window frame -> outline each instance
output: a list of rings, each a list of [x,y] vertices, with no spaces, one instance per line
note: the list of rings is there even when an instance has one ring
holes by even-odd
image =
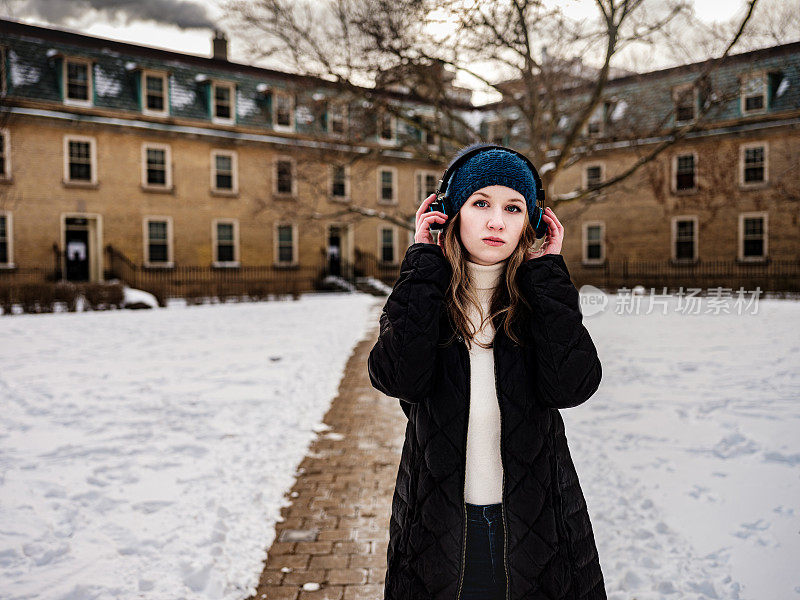
[[[212,266],[216,268],[233,268],[240,267],[240,252],[239,229],[239,220],[236,218],[223,218],[222,217],[212,219]],[[231,261],[222,261],[218,260],[219,255],[218,252],[219,248],[218,243],[218,224],[233,224],[233,251],[234,259]]]
[[[211,120],[213,124],[230,125],[236,124],[236,82],[217,80],[212,79],[210,82],[211,110]],[[226,88],[230,90],[230,117],[221,117],[217,116],[217,105],[216,88]]]
[[[273,229],[273,265],[277,267],[292,267],[298,265],[298,226],[296,222],[283,220],[274,222]],[[292,235],[292,257],[291,261],[280,261],[280,250],[279,229],[282,225],[291,227]]]
[[[4,171],[0,173],[0,181],[5,182],[11,182],[12,178],[11,161],[10,130],[7,126],[0,128],[0,134],[2,137],[2,143],[0,146],[0,152],[3,158]]]
[[[0,262],[0,269],[12,269],[16,268],[16,264],[14,262],[14,245],[13,222],[13,212],[6,210],[0,210],[0,216],[5,217],[6,223],[6,240],[7,256],[8,260],[5,262]]]
[[[769,230],[768,227],[768,211],[749,211],[745,212],[740,212],[738,218],[738,245],[737,254],[739,262],[766,262],[769,256],[768,249]],[[752,218],[755,217],[763,217],[763,254],[760,256],[744,256],[744,222],[746,218]]]
[[[384,223],[379,223],[377,226],[377,247],[376,256],[379,264],[386,266],[394,266],[398,264],[398,227],[395,225],[388,225]],[[390,230],[392,235],[392,261],[385,261],[383,258],[383,231]]]
[[[417,169],[414,171],[415,191],[415,197],[417,200],[416,206],[418,207],[427,196],[428,195],[424,195],[423,186],[424,178],[433,175],[435,184],[433,192],[438,188],[440,178],[442,174],[438,171],[429,169]]]
[[[698,114],[699,96],[699,89],[694,85],[694,81],[682,84],[672,87],[672,96],[674,108],[673,119],[675,125],[681,125],[693,122],[697,119]],[[678,119],[680,105],[679,101],[689,88],[692,90],[692,117],[689,119]]]
[[[384,145],[395,145],[397,142],[397,116],[385,110],[381,110],[378,114],[378,126],[376,134],[378,143]],[[382,137],[383,129],[383,119],[388,116],[391,133],[391,138],[386,138]]]
[[[174,268],[173,239],[173,221],[171,216],[147,215],[142,219],[143,227],[143,266],[150,268]],[[155,262],[151,260],[150,251],[149,224],[151,221],[160,222],[166,221],[167,225],[167,254],[168,260],[163,262]]]
[[[377,176],[377,203],[383,205],[398,205],[398,171],[397,167],[386,165],[379,165],[376,170]],[[384,200],[382,193],[382,180],[381,173],[384,171],[388,171],[392,172],[392,179],[393,183],[392,190],[392,200]]]
[[[63,154],[63,163],[62,184],[66,186],[85,186],[94,187],[98,185],[98,173],[97,144],[95,136],[89,136],[70,134],[64,134],[62,150]],[[69,143],[72,141],[89,143],[90,175],[90,180],[71,179],[69,175],[70,173],[70,164]]]
[[[588,171],[590,168],[599,167],[600,169],[600,179],[596,185],[602,184],[606,180],[605,173],[606,169],[605,166],[605,162],[601,161],[594,162],[585,164],[582,170],[582,189],[589,189],[589,182]]]
[[[329,166],[328,175],[328,196],[330,200],[338,202],[349,202],[351,199],[351,189],[350,168],[350,164],[338,165],[332,162]],[[335,172],[336,167],[343,167],[345,173],[344,177],[345,193],[343,196],[338,196],[333,194],[333,188]]]
[[[336,137],[346,137],[348,130],[348,118],[349,108],[347,102],[335,101],[329,101],[326,110],[326,132],[330,135]],[[334,132],[332,127],[333,121],[331,107],[333,106],[337,106],[341,109],[342,133]]]
[[[233,196],[238,195],[239,191],[238,184],[238,152],[234,150],[216,148],[212,148],[210,152],[210,190],[214,195]],[[231,178],[232,186],[230,189],[217,187],[217,178],[218,172],[217,170],[216,157],[220,155],[231,157]]]
[[[272,101],[271,112],[272,126],[273,130],[283,132],[295,132],[296,128],[296,122],[295,113],[296,109],[294,93],[287,90],[277,88],[272,90]],[[278,101],[279,96],[287,97],[289,100],[289,113],[290,123],[287,125],[279,124],[277,119]]]
[[[768,100],[768,89],[769,83],[768,76],[766,71],[754,71],[740,75],[739,79],[740,91],[740,114],[744,116],[765,113],[768,108],[767,104]],[[749,110],[746,110],[746,99],[749,97],[755,97],[755,95],[747,95],[747,83],[751,80],[760,79],[762,86],[762,92],[761,96],[763,100],[761,108]]]
[[[90,107],[94,106],[94,90],[93,71],[94,63],[93,59],[74,56],[64,56],[62,61],[62,103],[65,105],[80,107]],[[67,94],[69,88],[67,79],[68,71],[68,62],[77,63],[83,63],[87,69],[87,100],[69,98]]]
[[[592,265],[605,264],[606,258],[605,222],[600,220],[591,220],[582,223],[582,264],[587,265]],[[588,246],[589,245],[588,232],[589,227],[595,227],[600,226],[600,258],[588,258]]]
[[[739,185],[741,189],[749,189],[766,187],[769,183],[769,143],[765,140],[748,142],[739,144]],[[745,181],[745,172],[746,168],[745,161],[746,150],[759,147],[763,147],[763,174],[764,178],[760,181],[748,182]]]
[[[297,184],[296,161],[294,157],[287,155],[277,155],[273,158],[272,181],[273,179],[272,190],[272,195],[276,198],[284,198],[293,199],[297,197]],[[278,190],[278,163],[284,161],[291,162],[291,192],[282,192]]]
[[[141,188],[146,191],[169,192],[173,191],[171,148],[170,144],[154,142],[142,142],[141,149]],[[149,183],[147,180],[147,150],[152,149],[165,150],[165,184],[163,185]]]
[[[671,245],[670,254],[672,262],[676,264],[693,264],[698,261],[699,253],[699,232],[698,228],[699,222],[697,215],[679,215],[671,217]],[[690,259],[678,259],[676,250],[677,234],[677,225],[679,221],[693,221],[693,257]]]
[[[682,195],[693,194],[697,192],[699,188],[699,176],[698,153],[695,149],[689,151],[677,152],[672,155],[671,164],[672,162],[672,171],[670,179],[670,185],[672,194],[677,195]],[[693,188],[678,189],[677,183],[678,171],[678,157],[692,155],[694,168],[693,175]]]
[[[4,44],[0,44],[0,96],[6,96],[8,91],[7,84],[7,71],[6,64],[8,53],[8,46]]]
[[[147,69],[142,69],[140,75],[140,103],[142,114],[149,116],[165,117],[169,115],[169,105],[170,93],[169,86],[170,80],[169,75],[166,71],[162,71]],[[164,110],[160,111],[149,109],[147,105],[148,90],[146,85],[148,77],[159,78],[163,81],[163,88]]]

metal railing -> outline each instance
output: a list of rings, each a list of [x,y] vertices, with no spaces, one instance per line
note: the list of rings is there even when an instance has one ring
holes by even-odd
[[[108,260],[107,278],[118,278],[132,287],[148,291],[160,298],[210,296],[217,297],[243,295],[262,297],[269,295],[296,295],[316,288],[321,272],[317,267],[282,267],[273,265],[228,267],[198,266],[178,266],[166,268],[144,266],[135,264],[111,244],[106,249]]]

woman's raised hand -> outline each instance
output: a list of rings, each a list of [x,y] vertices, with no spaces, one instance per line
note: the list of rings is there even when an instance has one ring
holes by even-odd
[[[433,222],[445,223],[449,216],[440,211],[428,211],[428,206],[437,198],[434,192],[422,202],[416,213],[416,222],[415,243],[421,242],[434,244],[433,236],[430,231],[430,224]],[[439,246],[442,246],[443,237],[440,236]]]
[[[560,254],[564,236],[564,228],[550,207],[546,207],[542,217],[548,223],[548,230],[545,236],[544,243],[534,252],[530,251],[526,252],[526,260],[540,257],[549,254]]]

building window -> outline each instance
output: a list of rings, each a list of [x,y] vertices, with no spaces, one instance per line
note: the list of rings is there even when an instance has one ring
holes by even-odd
[[[276,243],[275,254],[278,264],[296,264],[295,228],[295,224],[278,224],[276,227]]]
[[[381,262],[392,264],[396,263],[395,246],[396,248],[395,240],[396,236],[394,227],[381,226],[379,229],[379,244],[378,254]]]
[[[8,128],[0,129],[0,179],[10,179],[11,175],[10,150],[10,134]]]
[[[346,131],[346,104],[335,102],[330,102],[328,105],[327,126],[328,132],[334,135],[344,135]]]
[[[93,184],[97,183],[96,152],[96,138],[80,136],[64,136],[64,182],[69,183],[80,183]]]
[[[430,118],[423,119],[423,120],[422,126],[419,128],[420,134],[420,142],[429,148],[437,148],[440,143],[440,135],[431,131],[436,128],[436,121]]]
[[[294,160],[289,158],[279,158],[275,160],[274,185],[274,194],[280,196],[294,196],[296,192],[295,174],[294,171],[295,167]]]
[[[378,170],[378,180],[379,190],[378,203],[397,203],[396,188],[396,168],[392,167],[380,167]]]
[[[294,95],[287,92],[275,91],[274,93],[273,116],[272,114],[274,128],[287,131],[294,131]]]
[[[92,80],[91,61],[82,59],[69,58],[65,58],[63,62],[63,94],[64,102],[68,104],[87,106],[92,105]]]
[[[605,248],[604,223],[600,221],[583,222],[583,262],[587,264],[602,263],[605,259]]]
[[[349,196],[349,170],[347,165],[331,165],[331,182],[330,193],[332,198],[337,199],[347,199]]]
[[[697,91],[692,84],[681,86],[673,90],[673,97],[675,104],[675,123],[682,123],[692,121],[695,117],[697,102]]]
[[[12,215],[8,212],[2,212],[0,215],[0,266],[5,267],[13,267],[13,247],[12,224]]]
[[[409,220],[409,224],[411,228],[408,234],[408,246],[409,246],[415,243],[416,227],[416,215],[412,215]]]
[[[610,102],[606,101],[607,102],[601,102],[593,111],[585,128],[586,134],[591,137],[598,137],[603,135],[605,130],[605,125]]]
[[[435,171],[417,171],[415,174],[415,188],[416,192],[415,196],[417,200],[417,206],[419,206],[424,200],[426,198],[435,192],[438,186],[439,173]]]
[[[167,91],[168,81],[165,73],[160,73],[144,71],[142,75],[143,80],[142,85],[143,96],[142,99],[143,114],[163,116],[167,114],[167,105],[168,95]]]
[[[767,212],[754,212],[752,213],[740,213],[739,218],[739,259],[745,261],[764,260],[767,256]]]
[[[212,82],[213,114],[212,121],[218,123],[229,124],[234,122],[235,106],[235,85],[231,83]]]
[[[214,266],[238,266],[239,260],[238,237],[238,221],[234,219],[215,219],[213,227]]]
[[[169,217],[145,217],[144,222],[144,230],[145,266],[151,266],[170,267],[174,266],[172,250],[172,219]]]
[[[587,188],[599,185],[603,179],[603,165],[599,164],[585,166],[584,175],[584,187]]]
[[[6,47],[0,45],[0,95],[4,96],[7,92],[7,80],[6,69],[7,51]]]
[[[693,191],[696,189],[696,157],[694,153],[691,154],[677,155],[674,159],[674,190],[678,192]]]
[[[674,217],[672,221],[673,260],[678,261],[695,261],[697,257],[697,216],[690,216],[686,217]]]
[[[212,150],[211,155],[211,162],[212,168],[211,181],[212,191],[219,192],[238,193],[237,154],[235,151],[220,150]]]
[[[379,142],[384,143],[394,143],[396,136],[396,120],[395,116],[387,112],[383,111],[379,114]]]
[[[164,144],[157,144],[147,143],[142,145],[142,159],[143,163],[142,184],[145,188],[169,190],[172,186],[170,147]]]
[[[740,179],[741,185],[745,187],[755,185],[763,184],[767,182],[767,147],[766,143],[749,143],[740,146]]]
[[[496,118],[486,122],[486,138],[488,142],[501,145],[505,143],[506,124],[502,119]]]
[[[744,76],[741,81],[741,110],[742,114],[756,113],[765,110],[767,89],[766,75],[763,73],[758,74],[752,74]]]

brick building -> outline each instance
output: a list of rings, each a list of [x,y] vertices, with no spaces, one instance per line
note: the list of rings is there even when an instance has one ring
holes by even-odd
[[[456,149],[412,126],[413,119],[441,119],[434,109],[399,86],[381,97],[409,116],[406,120],[372,109],[359,97],[347,97],[325,81],[227,61],[226,38],[217,32],[210,59],[0,19],[3,111],[0,129],[0,277],[21,279],[41,276],[98,281],[121,272],[187,279],[187,268],[242,277],[257,266],[312,282],[317,273],[356,271],[391,277],[414,233],[378,217],[347,211],[349,205],[385,212],[411,224],[418,202],[434,190],[442,168],[431,149],[448,155]],[[566,228],[564,254],[576,281],[611,287],[626,284],[763,285],[797,290],[800,249],[799,205],[800,42],[727,57],[711,74],[707,88],[691,88],[703,63],[613,78],[583,134],[596,151],[559,173],[549,187],[550,198],[614,177],[676,128],[696,118],[707,92],[730,95],[700,128],[591,202],[562,203],[557,211]],[[482,138],[526,147],[509,99],[476,108],[468,103],[469,93],[449,82],[453,107],[481,126]],[[565,106],[585,100],[592,84],[565,89],[560,100]],[[658,133],[644,140],[635,137],[632,125]],[[554,148],[569,122],[560,122],[553,136]],[[338,210],[336,218],[315,218]]]

